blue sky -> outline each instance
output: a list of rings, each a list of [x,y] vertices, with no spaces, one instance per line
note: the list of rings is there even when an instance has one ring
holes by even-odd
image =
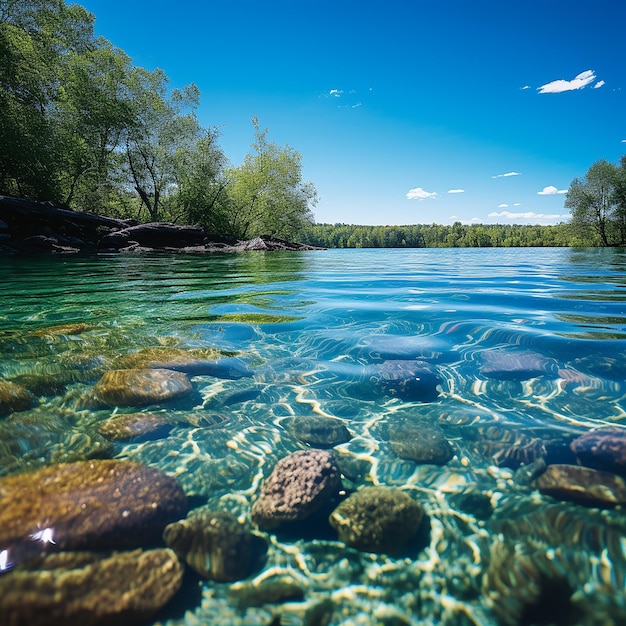
[[[600,157],[615,163],[626,150],[626,8],[625,0],[315,0],[235,0],[207,1],[87,0],[80,3],[96,16],[96,31],[127,52],[138,66],[163,69],[175,88],[195,81],[201,92],[200,120],[203,125],[221,127],[221,144],[233,164],[239,165],[252,140],[251,117],[256,114],[273,142],[290,144],[302,154],[304,179],[314,182],[321,199],[313,211],[318,222],[372,224],[451,223],[455,221],[491,223],[556,223],[567,219],[563,192]]]

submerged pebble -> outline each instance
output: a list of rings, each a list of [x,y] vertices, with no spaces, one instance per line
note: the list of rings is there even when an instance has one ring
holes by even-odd
[[[344,422],[336,418],[321,416],[298,416],[291,419],[288,424],[288,427],[293,436],[304,443],[320,447],[331,447],[349,441],[351,436]]]

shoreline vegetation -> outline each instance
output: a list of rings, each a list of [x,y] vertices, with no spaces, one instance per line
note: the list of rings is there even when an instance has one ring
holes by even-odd
[[[104,241],[115,250],[132,250],[154,246],[137,241],[140,223],[160,224],[161,246],[178,249],[204,245],[209,250],[257,246],[261,249],[283,249],[288,242],[302,241],[302,248],[369,248],[584,246],[626,246],[626,155],[616,164],[599,159],[582,178],[573,179],[563,205],[571,211],[571,221],[555,225],[477,224],[378,226],[315,223],[313,210],[318,200],[317,189],[302,177],[302,155],[290,145],[273,143],[255,115],[252,119],[253,140],[240,165],[232,165],[219,144],[219,126],[202,127],[197,116],[201,92],[193,82],[179,89],[170,87],[168,78],[161,69],[148,70],[135,65],[128,54],[94,32],[95,16],[78,4],[68,4],[63,0],[10,2],[0,13],[0,194],[101,217],[118,222],[119,229],[135,227],[125,240],[119,234]],[[70,253],[75,247],[68,222],[67,233],[30,232],[28,246]],[[6,226],[0,232],[0,248],[9,253],[17,240],[11,233],[9,221],[0,216]],[[164,223],[173,226],[167,242]],[[98,249],[100,238],[85,244]],[[216,239],[204,241],[212,233],[219,233]]]

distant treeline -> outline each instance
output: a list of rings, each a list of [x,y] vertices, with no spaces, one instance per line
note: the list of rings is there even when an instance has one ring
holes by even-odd
[[[465,225],[456,221],[453,225],[423,224],[400,226],[370,226],[343,224],[315,224],[305,228],[301,236],[301,241],[311,245],[329,248],[390,248],[455,247],[537,247],[595,245],[590,241],[581,239],[577,233],[573,231],[569,224],[562,223],[555,225],[531,225],[479,224]]]

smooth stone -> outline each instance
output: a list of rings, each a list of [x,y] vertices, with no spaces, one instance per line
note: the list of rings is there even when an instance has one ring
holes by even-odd
[[[577,459],[582,465],[596,469],[617,473],[626,476],[626,430],[614,428],[603,428],[586,433],[573,441],[570,446]]]
[[[55,336],[77,336],[96,327],[95,326],[87,323],[70,323],[46,327],[33,332],[32,335],[40,337]]]
[[[404,421],[389,426],[389,439],[391,447],[398,456],[415,461],[420,464],[428,464],[445,465],[454,455],[454,450],[440,429],[431,425],[420,425]]]
[[[254,503],[251,510],[252,518],[259,528],[266,530],[278,527],[283,523],[306,519],[317,511],[339,491],[341,484],[340,473],[334,455],[329,451],[314,449],[296,451],[280,460],[271,473],[262,483],[260,496]]]
[[[153,468],[119,460],[95,460],[49,466],[35,471],[0,478],[0,546],[18,555],[29,546],[37,545],[37,541],[56,549],[111,549],[144,546],[160,542],[163,530],[167,524],[183,517],[188,509],[187,498],[176,480]]]
[[[410,401],[428,402],[437,398],[439,394],[437,387],[441,382],[437,367],[425,361],[415,360],[388,360],[380,364],[369,366],[365,369],[371,385],[382,394]]]
[[[288,576],[274,576],[259,583],[253,582],[245,582],[231,586],[228,592],[228,597],[240,610],[251,607],[258,607],[267,604],[276,604],[288,601],[301,601],[304,597],[304,590],[301,583]]]
[[[288,428],[295,438],[302,442],[315,446],[325,446],[329,447],[349,441],[351,436],[345,424],[342,420],[336,418],[321,416],[297,416],[288,421]]]
[[[139,406],[166,402],[188,394],[192,391],[192,386],[187,376],[183,373],[165,369],[124,369],[107,371],[96,384],[94,388],[94,394],[97,400],[108,406]]]
[[[549,465],[544,473],[537,478],[534,483],[541,493],[563,500],[575,502],[591,506],[605,507],[626,504],[626,480],[616,475],[604,471],[573,465]]]
[[[8,415],[15,412],[25,411],[33,407],[35,403],[34,397],[25,387],[9,381],[0,380],[0,417]]]
[[[144,624],[172,599],[182,584],[183,568],[173,551],[164,548],[146,551],[119,552],[105,557],[96,553],[77,553],[67,552],[50,555],[26,569],[19,568],[0,577],[0,624],[14,626],[64,626],[77,623],[83,626],[107,626]]]
[[[163,536],[166,545],[174,550],[178,556],[203,577],[219,581],[235,581],[247,577],[251,570],[253,551],[253,537],[249,530],[230,513],[221,511],[200,510],[192,512],[186,519],[167,525],[164,531]]]
[[[165,417],[159,414],[151,413],[132,413],[128,414],[117,415],[103,422],[98,426],[98,432],[111,441],[122,441],[126,440],[141,441],[156,439],[166,437],[174,425]]]
[[[555,360],[533,352],[515,352],[500,350],[487,350],[480,354],[482,364],[479,371],[483,376],[499,380],[505,380],[520,381],[548,375],[558,376],[558,365]]]
[[[423,516],[422,507],[405,493],[398,488],[382,486],[373,486],[363,488],[353,493],[332,512],[329,519],[330,524],[336,529],[341,541],[359,550],[377,553],[397,553],[416,535]]]

